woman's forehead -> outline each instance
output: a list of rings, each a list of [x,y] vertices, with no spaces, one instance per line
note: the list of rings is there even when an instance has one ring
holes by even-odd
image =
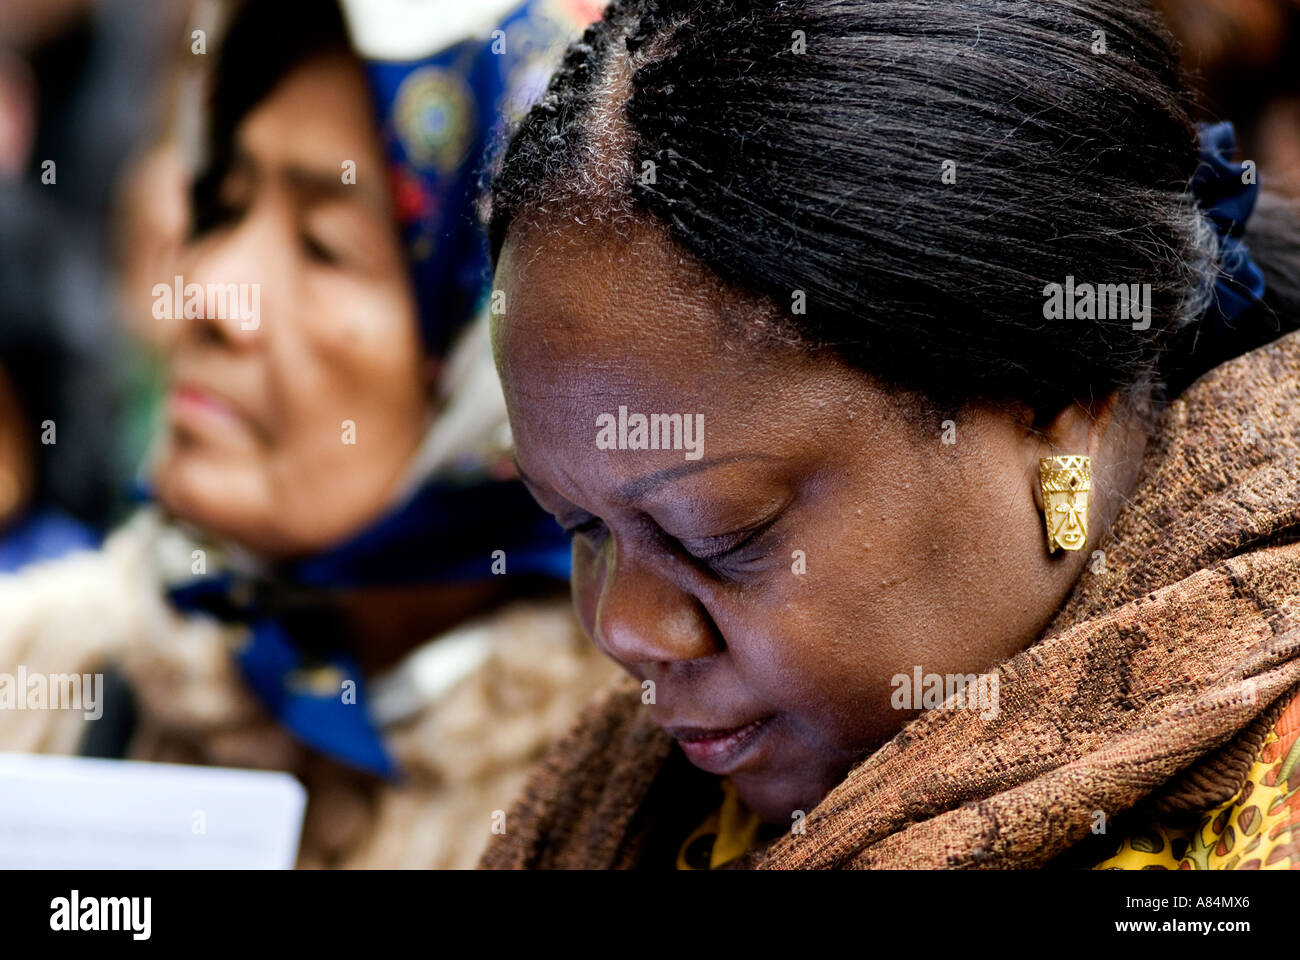
[[[350,192],[371,196],[376,188],[382,188],[382,157],[374,115],[360,65],[342,53],[314,58],[297,67],[242,119],[235,133],[236,156],[262,172],[293,171],[304,183],[346,186]],[[357,175],[343,180],[343,161],[350,161],[357,167]]]
[[[757,313],[760,307],[755,299],[729,289],[711,272],[674,243],[662,226],[651,222],[591,223],[579,218],[550,217],[543,220],[525,220],[511,227],[499,257],[495,286],[507,294],[506,318],[526,321],[514,329],[533,330],[543,323],[573,335],[589,335],[596,342],[623,342],[622,359],[636,355],[635,347],[668,335],[682,355],[698,350],[713,351],[722,348],[723,319],[738,312]]]
[[[863,390],[863,372],[813,352],[806,344],[772,336],[774,306],[732,289],[678,247],[658,225],[649,224],[613,229],[554,220],[509,230],[499,261],[495,287],[505,295],[505,311],[494,317],[493,346],[508,399],[525,418],[531,406],[554,412],[560,405],[587,414],[626,402],[630,409],[672,403],[675,409],[710,410],[742,424],[755,397],[799,396],[816,403],[827,390],[836,395]]]

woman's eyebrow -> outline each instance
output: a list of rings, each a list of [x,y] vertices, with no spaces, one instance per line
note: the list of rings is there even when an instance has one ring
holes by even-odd
[[[315,199],[325,198],[332,199],[359,200],[377,215],[386,216],[388,207],[384,196],[372,187],[357,183],[344,183],[338,171],[327,172],[290,163],[279,172],[292,186]]]
[[[292,187],[314,199],[325,198],[334,199],[359,200],[377,215],[386,218],[388,214],[387,196],[375,188],[362,183],[344,183],[339,172],[313,168],[292,162],[280,165],[271,166],[261,161],[253,151],[242,145],[237,145],[233,154],[230,169],[257,179],[271,174],[283,177]]]
[[[631,480],[619,487],[614,498],[625,504],[635,503],[643,499],[657,487],[681,477],[735,463],[752,462],[770,462],[780,458],[768,454],[739,454],[709,460],[689,461]],[[521,467],[516,456],[513,460],[514,467],[520,480],[533,491],[550,489],[530,477]]]
[[[622,485],[615,494],[618,500],[628,504],[640,501],[656,488],[666,483],[688,475],[736,463],[770,461],[780,459],[770,454],[737,454],[708,460],[687,461],[632,480]]]

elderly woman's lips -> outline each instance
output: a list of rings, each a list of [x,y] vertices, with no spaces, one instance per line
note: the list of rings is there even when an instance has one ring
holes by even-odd
[[[243,419],[238,410],[231,404],[204,389],[190,385],[178,385],[170,392],[169,405],[173,418],[184,421],[216,421],[242,423]]]
[[[666,732],[676,739],[683,752],[694,765],[710,773],[724,775],[737,769],[750,754],[768,728],[769,716],[741,726],[731,728],[665,727]]]

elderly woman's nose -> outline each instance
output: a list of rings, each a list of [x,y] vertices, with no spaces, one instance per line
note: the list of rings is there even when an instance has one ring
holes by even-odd
[[[720,649],[715,628],[697,599],[666,576],[626,553],[619,557],[617,546],[610,545],[611,557],[600,585],[592,639],[614,659],[625,665],[659,663],[698,659],[716,654]]]
[[[292,248],[294,237],[280,218],[268,212],[253,212],[225,231],[201,241],[190,253],[184,278],[187,290],[202,294],[202,308],[191,321],[235,347],[254,347],[262,341],[265,329],[265,313],[274,313],[275,304],[284,298],[294,282]]]

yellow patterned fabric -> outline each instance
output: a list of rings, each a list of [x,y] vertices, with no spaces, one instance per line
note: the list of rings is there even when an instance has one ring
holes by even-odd
[[[677,860],[677,869],[686,870],[716,868],[738,857],[758,843],[761,820],[742,804],[735,788],[729,779],[724,778],[721,782],[724,798],[721,806],[690,834],[680,847]]]
[[[1173,870],[1300,869],[1300,696],[1285,709],[1268,735],[1240,790],[1231,800],[1199,817],[1195,828],[1180,829],[1156,821],[1124,837],[1117,850],[1092,869],[1141,870]],[[713,869],[726,864],[758,844],[761,821],[742,804],[730,780],[722,780],[724,799],[720,807],[687,837],[678,851],[677,869]]]
[[[1093,869],[1215,870],[1266,869],[1300,869],[1300,697],[1289,705],[1270,732],[1239,793],[1230,800],[1200,817],[1194,829],[1176,829],[1156,822],[1124,838],[1117,851]]]

